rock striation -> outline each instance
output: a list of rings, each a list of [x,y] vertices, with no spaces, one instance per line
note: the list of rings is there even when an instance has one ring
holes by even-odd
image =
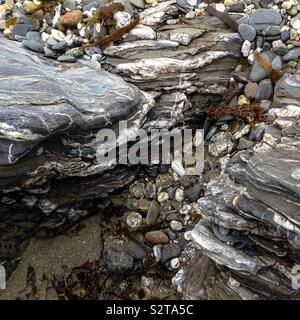
[[[276,83],[273,105],[268,113],[269,125],[265,125],[262,141],[251,148],[237,153],[230,159],[224,172],[216,179],[209,182],[204,197],[197,201],[203,217],[190,234],[196,246],[204,256],[202,266],[195,262],[191,264],[187,279],[194,279],[195,286],[191,288],[192,284],[188,280],[185,289],[186,297],[208,299],[224,299],[228,298],[241,299],[299,299],[299,263],[300,235],[299,205],[300,193],[299,181],[300,159],[299,137],[300,99],[299,91],[300,83],[300,74],[285,75]],[[194,267],[204,272],[197,274]]]
[[[188,122],[198,117],[212,102],[220,101],[227,90],[229,80],[231,73],[239,63],[242,40],[238,33],[234,33],[219,19],[206,15],[198,16],[193,19],[187,19],[181,15],[175,0],[161,2],[153,8],[145,9],[140,15],[140,24],[127,35],[121,43],[109,47],[104,50],[110,70],[120,75],[127,81],[134,84],[141,89],[150,93],[156,99],[156,104],[149,115],[151,121],[148,125],[161,127],[172,126],[183,121]]]
[[[97,161],[96,153],[98,149],[97,134],[102,128],[110,128],[123,138],[126,132],[118,132],[118,121],[127,120],[128,134],[137,131],[143,126],[147,114],[153,105],[153,99],[132,85],[125,83],[121,78],[100,70],[81,64],[73,64],[71,68],[35,55],[11,41],[1,37],[0,42],[1,51],[0,64],[0,215],[0,257],[2,261],[16,256],[21,248],[23,241],[39,229],[56,227],[72,222],[89,213],[95,206],[91,199],[107,196],[111,192],[129,183],[135,178],[137,170],[133,167],[122,167],[114,164]]]

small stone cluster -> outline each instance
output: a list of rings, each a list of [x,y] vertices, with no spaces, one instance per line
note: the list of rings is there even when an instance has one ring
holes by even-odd
[[[231,103],[249,104],[253,101],[271,100],[273,94],[273,87],[274,83],[269,79],[268,74],[262,65],[255,58],[254,53],[259,53],[274,71],[282,71],[293,75],[299,67],[300,47],[299,37],[300,31],[300,6],[297,0],[290,0],[286,1],[278,0],[249,0],[245,1],[233,0],[226,0],[222,3],[217,3],[212,5],[219,11],[228,15],[238,22],[238,32],[243,40],[243,44],[241,50],[242,54],[248,61],[252,67],[250,71],[240,64],[236,69],[239,81],[244,88],[244,94]],[[205,13],[206,3],[202,1],[182,0],[177,0],[177,4],[186,14],[186,19],[193,19],[197,15],[201,15]]]
[[[44,54],[47,57],[63,62],[75,62],[77,58],[92,59],[102,64],[104,59],[101,48],[96,46],[84,48],[84,45],[92,43],[96,40],[110,34],[111,30],[116,30],[129,24],[134,13],[138,8],[146,6],[144,1],[132,1],[133,5],[127,0],[122,0],[117,2],[122,4],[124,10],[113,12],[113,17],[106,23],[93,23],[93,18],[98,8],[107,7],[113,1],[99,0],[92,1],[88,0],[42,1],[36,0],[20,0],[16,1],[10,0],[0,6],[0,28],[5,36],[13,40],[22,42],[24,46],[33,51]]]

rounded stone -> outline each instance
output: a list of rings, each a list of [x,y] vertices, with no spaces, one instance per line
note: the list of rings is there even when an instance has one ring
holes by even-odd
[[[129,227],[134,229],[140,227],[142,223],[143,219],[140,213],[136,212],[131,212],[127,214],[126,219],[126,223]]]
[[[165,244],[169,243],[169,239],[167,235],[162,231],[161,230],[157,230],[155,231],[150,231],[145,234],[145,239],[150,242],[152,243],[159,244]]]
[[[181,253],[181,248],[179,244],[175,243],[171,243],[163,246],[162,249],[161,263],[163,263],[163,264],[173,258],[179,257]]]
[[[173,219],[170,223],[170,226],[173,231],[181,231],[183,227],[181,222],[174,220]]]
[[[263,100],[267,100],[272,97],[273,91],[273,87],[272,83],[270,79],[266,79],[264,80],[263,80],[259,83],[255,97],[255,100],[259,101]]]
[[[147,214],[146,220],[148,225],[150,224],[154,224],[156,222],[157,218],[159,215],[160,211],[160,207],[157,201],[153,200],[151,203],[149,208]]]
[[[254,27],[250,25],[244,24],[240,24],[238,28],[238,31],[241,36],[243,39],[244,40],[253,41],[255,39],[256,35],[256,31]]]
[[[159,202],[161,203],[166,201],[169,200],[169,196],[167,192],[162,192],[158,194],[157,198],[158,202]]]
[[[60,17],[60,22],[63,26],[70,27],[77,27],[77,24],[81,21],[83,14],[81,10],[74,10],[72,11],[67,13]]]
[[[72,63],[76,61],[76,58],[72,56],[68,55],[62,55],[58,57],[58,61],[68,63]]]
[[[245,96],[250,99],[253,99],[255,96],[258,86],[258,84],[256,83],[247,83],[244,90]]]
[[[39,41],[33,40],[23,40],[22,42],[24,46],[33,51],[42,53],[44,52],[44,48],[43,44]]]

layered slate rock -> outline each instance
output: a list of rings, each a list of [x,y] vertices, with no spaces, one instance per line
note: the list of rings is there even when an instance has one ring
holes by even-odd
[[[206,108],[213,102],[220,101],[227,89],[230,75],[239,63],[240,51],[242,40],[238,34],[233,32],[222,22],[218,18],[212,17],[206,14],[189,20],[179,15],[179,10],[175,0],[163,2],[152,8],[145,9],[140,16],[140,24],[128,34],[120,44],[108,47],[104,51],[112,70],[122,76],[125,80],[134,84],[143,90],[152,93],[156,100],[156,105],[151,112],[149,126],[163,127],[167,124],[171,126],[184,120],[189,121],[196,118]]]
[[[28,237],[41,228],[51,228],[74,221],[90,212],[96,205],[90,200],[102,197],[132,181],[136,175],[136,168],[120,166],[113,163],[99,162],[96,157],[99,144],[96,139],[98,131],[105,128],[112,128],[118,137],[118,122],[127,119],[128,132],[119,132],[123,139],[126,134],[132,134],[143,126],[148,112],[154,103],[152,98],[132,85],[125,83],[121,78],[100,70],[79,64],[69,65],[60,64],[35,55],[11,41],[0,38],[1,55],[0,60],[0,261],[16,257],[23,243]]]
[[[239,152],[230,160],[228,166],[221,176],[209,183],[204,197],[198,200],[198,204],[204,217],[196,226],[192,232],[192,239],[202,254],[206,257],[201,268],[195,261],[195,267],[204,272],[198,276],[201,281],[188,281],[186,287],[186,297],[196,296],[205,299],[224,299],[228,298],[241,299],[295,299],[300,297],[299,289],[300,209],[300,148],[299,144],[300,116],[300,75],[296,74],[282,77],[276,85],[273,107],[267,114],[272,125],[265,125],[263,140],[251,149]],[[187,279],[197,276],[192,262]]]

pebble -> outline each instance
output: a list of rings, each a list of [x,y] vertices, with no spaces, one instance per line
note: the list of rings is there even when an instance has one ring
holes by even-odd
[[[54,51],[47,47],[44,47],[44,53],[46,57],[55,58],[57,57],[57,52]]]
[[[44,53],[44,49],[43,45],[40,41],[32,40],[23,40],[22,42],[24,46],[28,48],[33,51],[37,52]]]
[[[177,160],[173,160],[171,165],[172,169],[180,176],[185,176],[186,174],[186,172],[181,162]]]
[[[158,230],[154,231],[152,231],[146,232],[145,237],[146,240],[152,243],[159,244],[165,244],[169,243],[169,239],[167,235],[162,231]]]
[[[65,9],[72,10],[76,9],[76,4],[75,0],[65,0],[63,3],[63,8]]]
[[[280,34],[281,32],[281,28],[280,26],[276,26],[272,25],[267,27],[263,30],[262,34],[265,36],[275,36]]]
[[[131,19],[131,15],[128,13],[124,11],[119,11],[115,13],[113,17],[116,22],[116,26],[119,28],[125,27],[126,26],[130,23]]]
[[[242,53],[244,57],[248,57],[250,53],[251,49],[251,42],[247,40],[246,39],[243,43],[241,50]]]
[[[154,224],[156,221],[159,215],[160,211],[160,207],[157,201],[153,200],[151,203],[147,213],[146,220],[147,224]]]
[[[283,60],[283,61],[287,62],[291,60],[295,60],[299,58],[300,56],[300,48],[295,48],[290,50],[284,55]]]
[[[167,192],[162,192],[158,194],[157,199],[159,203],[165,202],[165,201],[169,200],[169,196]]]
[[[250,100],[244,95],[240,95],[238,98],[237,103],[237,105],[245,105],[250,104]]]
[[[170,267],[175,270],[179,268],[180,267],[180,263],[178,258],[173,258],[175,259],[171,259],[170,262]]]
[[[282,68],[282,61],[280,56],[278,56],[273,59],[275,60],[273,60],[271,65],[273,70],[281,70]]]
[[[251,130],[248,139],[254,141],[261,141],[262,138],[264,134],[266,127],[267,126],[263,123],[264,124],[258,124],[254,126]]]
[[[52,29],[51,33],[51,37],[55,40],[60,41],[64,40],[65,36],[64,33],[56,29]]]
[[[247,83],[245,87],[244,92],[247,98],[252,99],[254,99],[258,86],[258,84],[256,83]]]
[[[173,258],[179,257],[181,253],[181,248],[179,244],[175,243],[171,243],[162,246],[161,263],[163,264]]]
[[[179,212],[181,213],[179,214],[186,215],[190,212],[192,207],[190,206],[192,205],[186,204],[181,207]]]
[[[183,189],[179,188],[178,188],[175,193],[175,200],[178,202],[183,202],[185,197],[185,193]]]
[[[232,134],[229,132],[225,132],[221,131],[214,136],[209,144],[208,148],[208,152],[212,155],[216,157],[219,157],[223,155],[229,154],[233,150],[234,144],[232,140]]]
[[[51,49],[57,51],[65,51],[65,50],[68,46],[66,41],[64,40],[62,41],[60,41],[53,45]]]
[[[170,223],[170,226],[173,231],[181,231],[183,227],[181,222],[174,220],[173,219]]]
[[[161,247],[163,247],[159,244],[158,244],[154,246],[153,249],[153,254],[156,262],[159,262],[161,259]]]
[[[59,21],[61,25],[68,27],[77,27],[77,24],[81,21],[83,14],[81,10],[74,10],[72,11],[67,13],[61,16]]]
[[[103,254],[103,258],[109,272],[117,275],[126,273],[127,272],[133,269],[134,265],[134,261],[132,256],[122,251],[116,251],[109,248],[104,247]]]
[[[250,78],[252,82],[258,82],[261,80],[268,78],[268,76],[264,68],[256,61],[255,60],[251,71]],[[273,59],[277,56],[274,52],[270,51],[266,51],[261,53],[261,56],[265,59],[271,64],[272,64]]]
[[[256,32],[255,28],[250,25],[246,24],[239,24],[238,31],[239,33],[243,39],[244,40],[252,41],[254,40],[256,36]]]
[[[28,32],[32,30],[32,26],[31,25],[23,24],[17,24],[13,26],[12,30],[12,34],[15,36],[20,36],[25,37]]]
[[[129,227],[134,229],[140,227],[143,221],[143,219],[140,213],[136,212],[130,212],[126,217],[126,223]]]
[[[84,12],[88,11],[88,12],[92,10],[92,8],[97,8],[98,6],[97,2],[93,1],[94,2],[91,2],[84,6],[82,11]]]
[[[255,97],[255,100],[259,101],[263,100],[267,100],[272,96],[273,92],[273,87],[272,83],[270,79],[266,79],[264,80],[263,80],[259,83]]]
[[[237,146],[237,149],[240,150],[248,149],[254,146],[255,144],[255,142],[251,141],[244,137],[242,137],[242,139],[241,137]]]
[[[65,54],[66,55],[62,55],[58,57],[58,61],[61,62],[68,63],[72,63],[76,61],[76,58],[72,56]]]
[[[128,1],[131,2],[129,3],[136,7],[142,9],[145,7],[145,1],[143,0],[132,0]]]
[[[146,213],[147,213],[150,207],[151,203],[151,202],[145,199],[139,199],[137,203],[137,207],[141,212]]]
[[[199,198],[201,191],[201,187],[199,185],[195,185],[188,188],[185,192],[185,197],[191,202],[196,202]]]
[[[39,41],[41,40],[41,36],[40,32],[34,31],[30,31],[26,33],[26,38],[29,40],[34,40]]]
[[[273,41],[272,45],[273,49],[274,52],[280,55],[285,55],[288,51],[287,45],[280,39],[281,40]]]
[[[284,41],[284,42],[290,39],[290,32],[288,30],[284,30],[286,31],[281,32],[280,36],[281,36],[282,41]]]
[[[270,9],[259,9],[251,13],[251,14],[249,18],[249,24],[253,26],[254,26],[257,31],[262,31],[266,26],[271,25],[280,25],[282,21],[282,17],[281,16],[277,11]]]

